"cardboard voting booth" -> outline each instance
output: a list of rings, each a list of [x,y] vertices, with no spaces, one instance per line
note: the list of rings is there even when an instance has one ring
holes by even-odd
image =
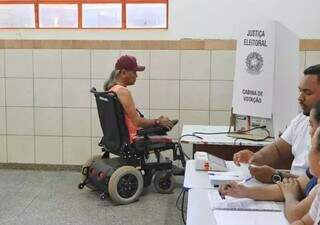
[[[299,39],[297,35],[279,23],[274,21],[270,22],[246,24],[241,29],[237,40],[236,63],[233,91],[233,112],[236,116],[236,130],[240,127],[243,129],[241,123],[247,123],[246,130],[256,126],[266,125],[271,134],[276,137],[290,122],[298,113],[298,104],[297,99],[298,95],[299,63]]]

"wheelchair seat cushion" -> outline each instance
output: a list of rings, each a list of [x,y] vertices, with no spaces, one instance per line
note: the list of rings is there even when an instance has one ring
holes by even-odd
[[[148,140],[152,142],[150,143],[172,143],[173,141],[171,137],[167,136],[160,135],[157,135],[153,136],[148,136]],[[136,136],[133,138],[133,142],[136,143],[140,142],[144,142],[147,140],[144,137],[140,136]]]
[[[146,137],[136,136],[133,141],[134,148],[139,151],[148,151],[156,149],[167,149],[168,147],[172,147],[173,139],[167,136],[150,136]]]

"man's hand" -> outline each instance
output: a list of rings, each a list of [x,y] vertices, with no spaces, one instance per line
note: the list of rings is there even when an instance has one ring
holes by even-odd
[[[259,181],[265,183],[272,183],[272,175],[276,173],[276,170],[269,166],[263,165],[265,166],[249,166],[249,169],[252,176]]]
[[[234,182],[229,182],[226,184],[224,184],[219,186],[219,193],[223,199],[226,195],[234,197],[241,198],[246,197],[247,195],[248,190],[246,186],[243,185],[233,181]]]
[[[170,119],[167,117],[161,116],[157,119],[159,120],[159,125],[163,127],[165,127],[169,130],[172,130],[170,129],[174,126]]]
[[[284,178],[282,182],[277,182],[283,194],[285,199],[292,198],[296,200],[300,200],[299,199],[301,195],[301,191],[298,180],[295,178]]]
[[[251,159],[254,153],[252,151],[245,149],[243,150],[242,150],[238,152],[233,155],[233,160],[236,165],[240,166],[240,163],[250,163],[251,161]]]

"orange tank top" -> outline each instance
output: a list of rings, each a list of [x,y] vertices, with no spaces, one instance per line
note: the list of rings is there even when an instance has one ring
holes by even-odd
[[[138,128],[139,127],[135,126],[131,119],[129,118],[126,112],[125,113],[125,122],[128,129],[129,135],[129,139],[131,144],[132,143],[135,136],[136,136]],[[116,94],[117,92],[120,88],[127,88],[122,86],[117,84],[118,85],[113,86],[110,90],[110,91],[114,91]]]

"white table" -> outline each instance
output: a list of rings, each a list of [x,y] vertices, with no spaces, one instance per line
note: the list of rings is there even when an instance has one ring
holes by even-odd
[[[181,142],[188,143],[197,144],[216,145],[228,145],[251,146],[258,147],[256,146],[262,147],[266,145],[271,143],[272,140],[264,141],[254,141],[241,139],[237,139],[230,137],[227,136],[227,134],[205,135],[203,134],[197,134],[197,136],[199,136],[203,138],[204,139],[200,139],[195,137],[190,136],[186,136],[181,139]],[[228,132],[229,128],[228,126],[214,126],[194,125],[184,125],[183,128],[181,136],[185,135],[192,134],[195,132],[211,133],[224,132]]]
[[[198,189],[210,189],[215,188],[210,184],[208,172],[206,171],[196,171],[195,168],[195,161],[193,160],[187,160],[186,165],[184,181],[183,187],[188,190],[189,189],[197,188]],[[230,172],[231,171],[235,171],[240,169],[231,161],[226,161],[227,166]]]
[[[212,210],[210,209],[210,205],[208,197],[208,190],[214,188],[210,183],[207,171],[195,171],[195,160],[188,160],[186,164],[185,176],[183,185],[186,191],[188,191],[187,217],[187,225],[216,225],[217,223]],[[226,161],[227,165],[230,171],[239,170],[239,168],[230,161]],[[283,220],[284,216],[282,213],[276,212],[272,212],[273,219]],[[250,215],[258,218],[261,217],[261,218],[265,216],[255,212],[245,212],[247,217]],[[251,185],[253,184],[257,185],[260,183],[257,181],[252,181]],[[283,207],[283,203],[279,203],[281,207]],[[235,213],[230,211],[230,215]],[[268,224],[273,224],[271,223],[265,223]]]
[[[199,189],[195,188],[188,191],[188,200],[187,221],[186,225],[217,225],[217,222],[213,212],[210,208],[210,205],[208,197],[208,189]],[[283,212],[268,212],[240,211],[224,211],[228,218],[230,224],[230,220],[234,220],[233,225],[237,225],[241,224],[249,225],[247,224],[264,225],[275,224],[288,225],[288,224],[284,216]],[[253,217],[257,223],[253,222]],[[283,206],[283,204],[279,203],[280,206]],[[242,221],[240,222],[237,224],[237,221]],[[248,221],[244,223],[243,221]]]
[[[193,145],[193,154],[197,151],[204,151],[221,158],[230,161],[234,158],[233,157],[234,153],[244,149],[248,149],[254,152],[258,151],[264,146],[268,144],[272,143],[273,139],[266,141],[254,141],[241,139],[237,139],[227,136],[227,134],[216,134],[212,135],[196,134],[203,139],[191,136],[185,136],[181,138],[181,143],[189,143]],[[214,126],[192,125],[183,125],[182,135],[190,135],[196,132],[212,133],[223,132],[228,132],[229,128],[228,126]],[[284,165],[283,169],[290,168],[290,165]]]
[[[210,210],[210,205],[208,197],[208,190],[206,189],[199,189],[195,188],[188,191],[188,195],[187,214],[187,219],[186,224],[189,225],[216,225],[216,221],[213,213],[211,209]]]

